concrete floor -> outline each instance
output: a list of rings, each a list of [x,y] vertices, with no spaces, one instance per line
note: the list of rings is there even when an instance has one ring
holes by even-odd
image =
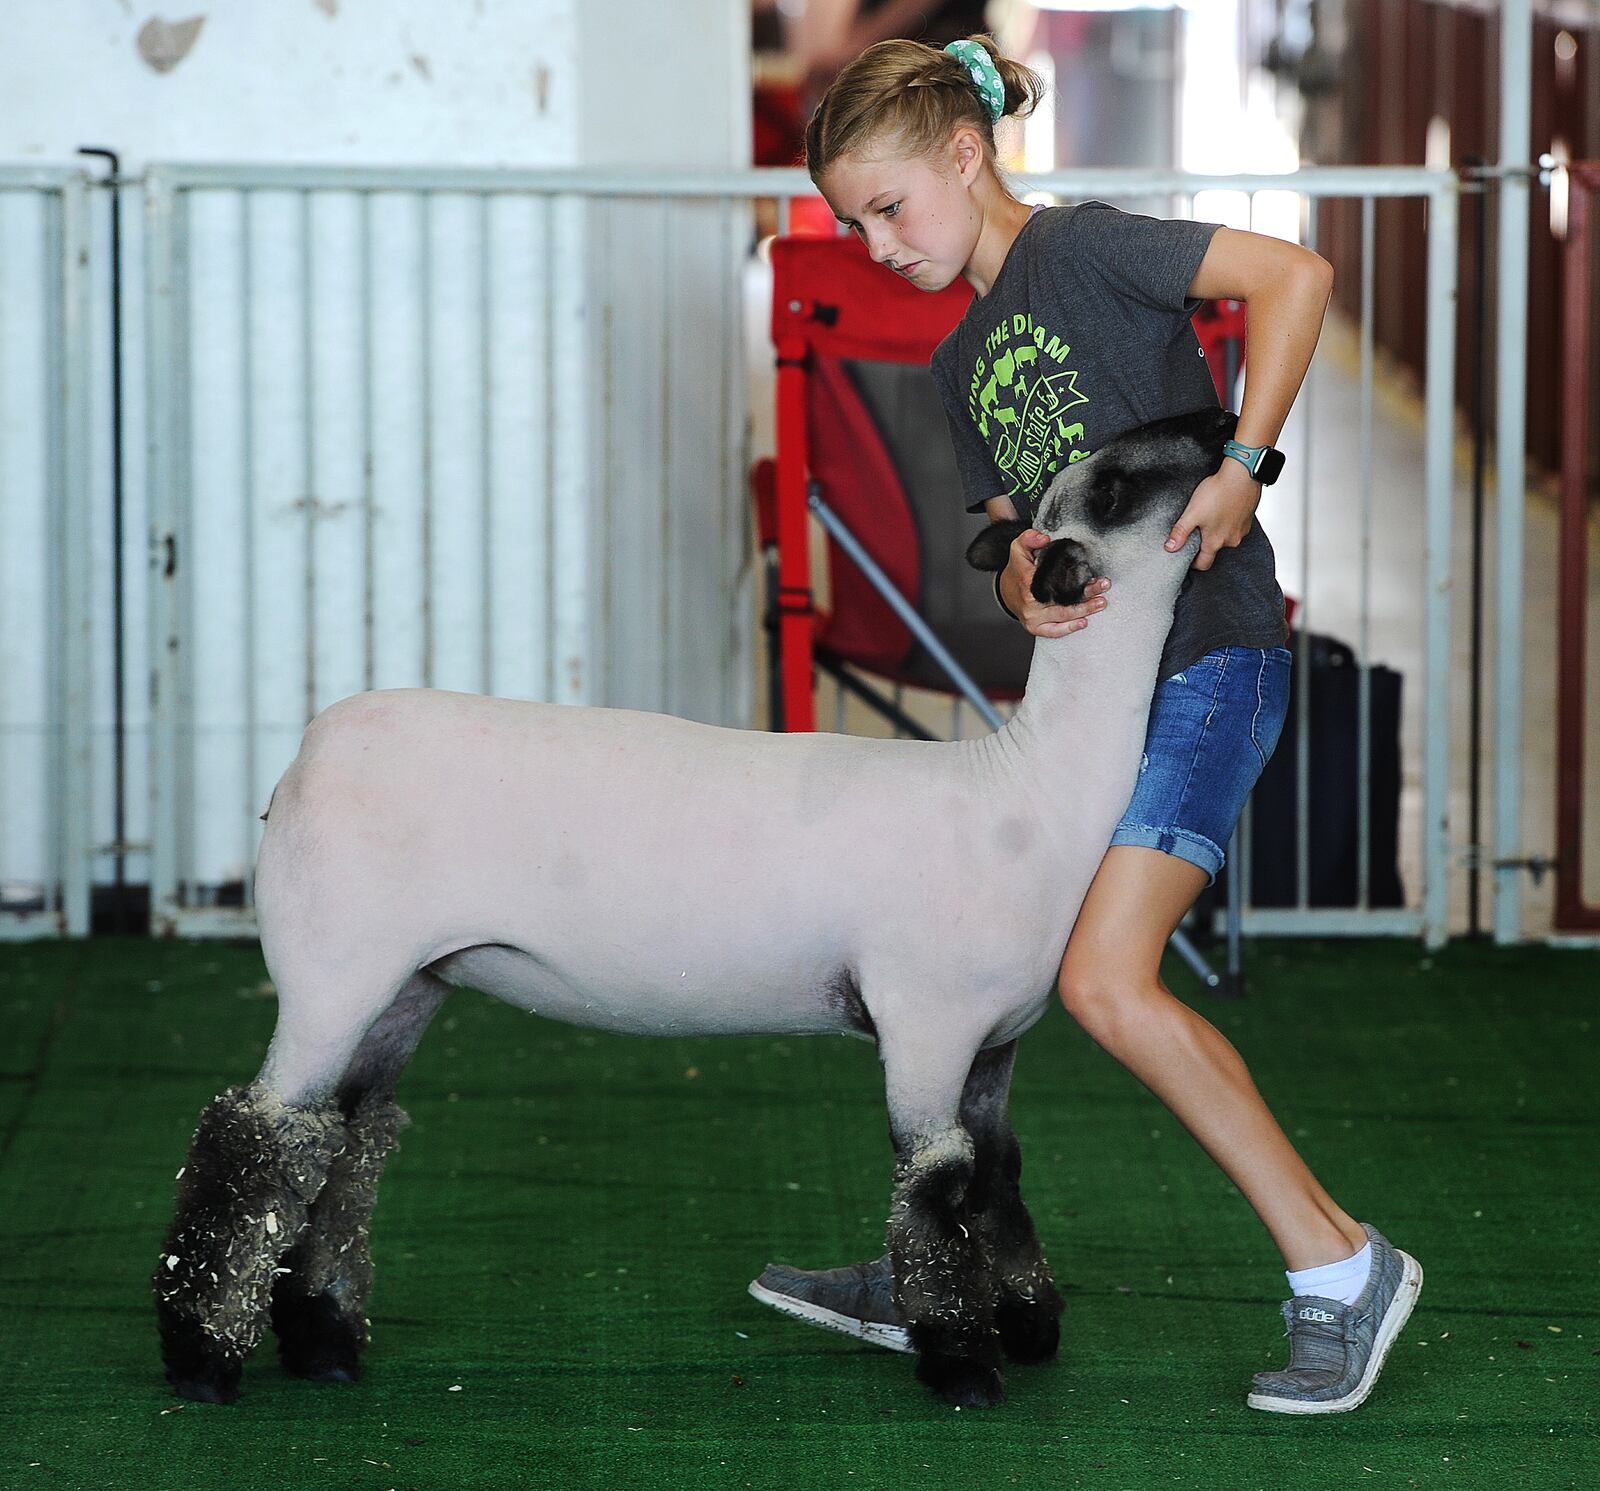
[[[1266,494],[1259,516],[1275,546],[1282,588],[1306,604],[1309,626],[1360,648],[1361,495],[1359,358],[1354,327],[1331,317],[1307,381],[1280,442],[1290,459],[1284,479]],[[1374,379],[1373,418],[1374,479],[1370,541],[1368,658],[1403,674],[1400,869],[1410,905],[1419,895],[1422,725],[1424,498],[1421,390],[1409,373],[1380,361]],[[1522,855],[1551,858],[1555,847],[1555,629],[1559,506],[1554,480],[1530,471],[1525,538],[1522,794]],[[1452,561],[1451,924],[1456,933],[1468,929],[1467,905],[1472,491],[1470,433],[1459,427],[1455,463],[1455,543]],[[1486,475],[1481,804],[1484,861],[1492,857],[1494,642],[1494,471]],[[747,271],[752,443],[756,455],[773,450],[771,350],[766,338],[768,270],[756,257]],[[1589,758],[1585,823],[1586,899],[1600,903],[1600,685],[1587,700]],[[987,728],[971,709],[942,696],[906,692],[905,707],[937,735],[981,733]],[[869,735],[887,733],[877,717],[824,683],[818,703],[822,727]],[[1548,873],[1539,882],[1524,872],[1522,926],[1527,937],[1544,938],[1552,933],[1553,881]],[[1589,557],[1590,657],[1600,661],[1600,529],[1592,523]],[[1480,924],[1492,926],[1492,877],[1482,874]]]

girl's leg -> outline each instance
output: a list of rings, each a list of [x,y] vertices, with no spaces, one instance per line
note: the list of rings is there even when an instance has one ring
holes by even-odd
[[[1214,1026],[1171,994],[1160,980],[1160,959],[1168,938],[1206,883],[1206,872],[1191,862],[1153,849],[1119,844],[1109,849],[1087,894],[1061,965],[1058,989],[1064,1005],[1095,1042],[1112,1055],[1160,1099],[1247,1198],[1277,1244],[1288,1270],[1298,1271],[1345,1259],[1368,1241],[1362,1227],[1333,1201],[1299,1156],[1265,1104],[1235,1048]]]

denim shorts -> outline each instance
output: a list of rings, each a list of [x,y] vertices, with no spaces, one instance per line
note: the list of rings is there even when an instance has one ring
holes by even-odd
[[[1286,647],[1266,649],[1228,646],[1210,652],[1178,674],[1158,682],[1152,702],[1145,747],[1133,796],[1110,844],[1153,848],[1199,865],[1213,882],[1226,857],[1224,850],[1248,796],[1276,746],[1287,711],[1291,655]]]

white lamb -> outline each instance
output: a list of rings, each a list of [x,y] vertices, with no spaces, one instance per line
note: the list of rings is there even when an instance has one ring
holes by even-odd
[[[1066,937],[1134,785],[1162,646],[1194,544],[1173,555],[1162,544],[1197,483],[1217,468],[1234,416],[1214,408],[1140,427],[1059,475],[1044,498],[1037,526],[1052,536],[1032,583],[1040,599],[1066,604],[1098,573],[1113,579],[1115,602],[1079,635],[1037,642],[1024,703],[1003,730],[983,739],[948,744],[722,730],[663,716],[423,690],[380,691],[339,701],[314,719],[270,803],[256,877],[260,940],[280,999],[276,1033],[259,1076],[206,1107],[189,1155],[155,1282],[167,1377],[189,1399],[232,1402],[245,1358],[271,1322],[289,1370],[324,1381],[358,1376],[371,1268],[366,1229],[382,1164],[406,1118],[391,1098],[402,1070],[451,986],[471,986],[560,1021],[645,1035],[853,1031],[878,1042],[897,1164],[887,1243],[921,1379],[955,1404],[992,1404],[1001,1398],[1000,1362],[1053,1356],[1061,1305],[1018,1188],[1020,1157],[1005,1103],[1017,1039],[1048,1007]],[[999,568],[1020,525],[991,525],[968,550],[978,568]]]

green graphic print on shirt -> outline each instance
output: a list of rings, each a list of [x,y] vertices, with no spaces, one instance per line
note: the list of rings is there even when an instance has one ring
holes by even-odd
[[[990,332],[974,365],[968,396],[968,410],[1011,497],[1021,494],[1030,507],[1062,465],[1078,461],[1092,453],[1082,445],[1085,427],[1068,412],[1090,401],[1077,385],[1078,371],[1067,365],[1071,345],[1039,323],[1030,313],[1021,312],[1009,316]]]

